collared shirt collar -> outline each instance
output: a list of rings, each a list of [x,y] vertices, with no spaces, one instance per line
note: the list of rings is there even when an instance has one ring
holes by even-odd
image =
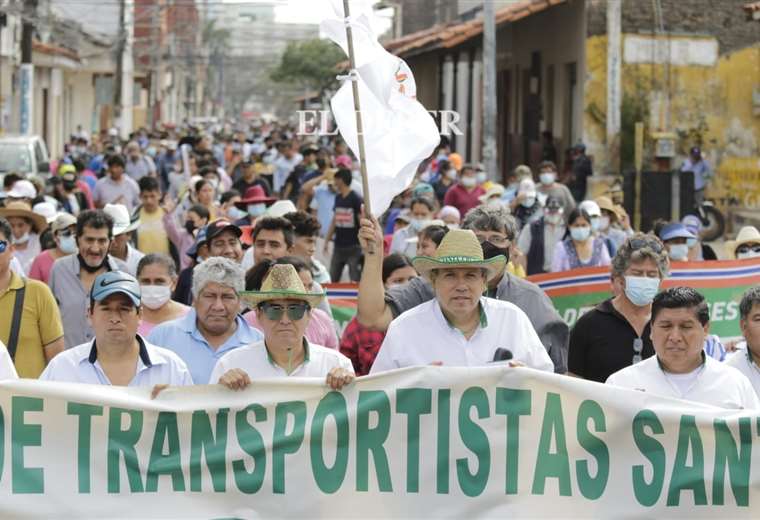
[[[488,322],[487,317],[483,303],[483,299],[481,298],[478,304],[480,328],[485,328],[488,326]],[[441,307],[439,302],[436,302],[443,317],[445,321],[451,329],[459,330],[452,323],[448,318]]]
[[[21,276],[11,270],[11,274],[9,284],[7,290],[16,290],[20,289],[24,286],[24,282]]]
[[[305,353],[303,363],[306,363],[310,361],[310,348],[308,340],[304,336],[303,341],[303,345]],[[265,350],[268,361],[274,366],[278,366],[272,357],[266,344],[266,340],[262,340],[263,345]]]
[[[158,364],[162,363],[165,360],[151,360],[144,340],[140,335],[136,335],[139,347],[139,357],[142,363],[146,367],[153,367],[154,361]],[[85,359],[90,363],[93,364],[97,361],[97,350],[96,339],[93,339],[88,355]]]
[[[696,368],[698,369],[703,368],[706,366],[706,355],[703,349],[701,352],[701,356],[702,362],[700,366]],[[665,369],[661,361],[657,355],[655,354],[656,359],[659,367],[663,373],[670,373],[665,370]]]
[[[251,333],[252,329],[242,317],[238,314],[235,319],[237,328],[234,334],[229,338],[238,338],[241,343],[250,343],[258,340],[260,337]],[[193,306],[190,311],[184,316],[182,323],[182,329],[196,339],[202,341],[206,341],[199,329],[197,327],[197,312]]]

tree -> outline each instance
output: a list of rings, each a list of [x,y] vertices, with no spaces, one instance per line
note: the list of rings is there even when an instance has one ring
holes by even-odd
[[[278,67],[271,72],[270,76],[272,80],[278,83],[294,83],[306,89],[317,91],[321,97],[324,91],[334,86],[336,82],[337,65],[347,59],[342,50],[331,41],[320,39],[311,39],[301,41],[289,42]]]

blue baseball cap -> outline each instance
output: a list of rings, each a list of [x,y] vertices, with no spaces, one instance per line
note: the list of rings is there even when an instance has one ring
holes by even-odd
[[[689,231],[681,222],[676,222],[665,225],[660,232],[660,238],[663,242],[678,238],[696,238],[696,236]]]
[[[192,246],[186,251],[186,255],[190,256],[191,258],[195,259],[197,258],[198,250],[200,246],[207,242],[207,232],[208,226],[205,226],[199,230],[194,242]]]
[[[99,302],[111,295],[118,293],[127,295],[136,307],[139,307],[141,302],[141,292],[139,283],[134,277],[127,273],[122,271],[110,271],[97,276],[93,283],[90,294],[90,299]]]

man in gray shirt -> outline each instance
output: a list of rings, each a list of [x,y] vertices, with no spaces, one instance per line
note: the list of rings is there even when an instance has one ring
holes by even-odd
[[[382,231],[376,220],[362,218],[359,236],[365,256],[364,265],[359,286],[357,319],[362,325],[373,330],[385,331],[392,320],[401,313],[434,298],[434,292],[429,282],[419,277],[400,287],[392,288],[385,292],[381,279],[383,243]],[[569,336],[569,328],[553,306],[551,301],[537,285],[504,272],[489,283],[487,296],[513,303],[526,313],[554,364],[556,373],[565,373],[567,369],[567,359]],[[462,227],[473,231],[481,242],[486,259],[500,254],[508,256],[511,243],[515,238],[516,226],[514,219],[505,209],[478,206],[466,214]]]
[[[108,174],[97,181],[94,189],[93,196],[95,204],[98,208],[102,208],[107,204],[123,204],[130,212],[140,203],[139,198],[139,187],[136,181],[125,175],[125,164],[124,160],[121,156],[115,155],[108,158]]]
[[[125,169],[127,176],[138,182],[142,177],[149,176],[155,177],[157,170],[152,158],[142,153],[139,144],[133,141],[127,145],[125,152],[127,159]]]
[[[64,328],[64,342],[67,349],[92,340],[94,334],[87,317],[90,290],[95,279],[101,273],[118,270],[127,272],[127,265],[108,254],[113,235],[113,219],[101,210],[87,210],[78,215],[76,226],[77,253],[60,258],[53,264],[49,281],[49,286],[58,303]]]

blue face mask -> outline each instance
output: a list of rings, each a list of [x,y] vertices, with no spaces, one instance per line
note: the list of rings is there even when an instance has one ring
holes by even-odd
[[[585,226],[581,227],[571,227],[570,230],[571,237],[574,241],[581,242],[585,241],[590,237],[591,229],[589,226]]]
[[[646,306],[652,302],[659,289],[660,279],[656,278],[633,276],[625,276],[625,287],[624,291],[627,298],[636,306]]]
[[[247,207],[247,211],[250,216],[257,217],[263,215],[266,210],[266,204],[262,203],[257,204],[249,204]]]
[[[78,249],[75,237],[72,235],[67,237],[61,236],[59,239],[59,248],[63,253],[67,254],[71,254],[76,253]]]
[[[247,216],[246,212],[236,207],[232,207],[228,210],[227,214],[230,219],[234,220],[238,220]]]

